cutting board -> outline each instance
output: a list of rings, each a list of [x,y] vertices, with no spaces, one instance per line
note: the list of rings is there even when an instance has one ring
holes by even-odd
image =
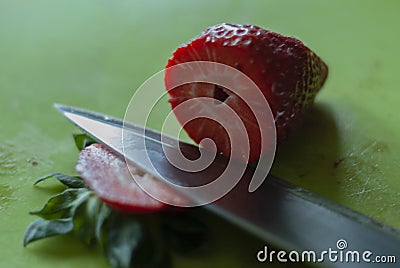
[[[398,67],[399,56],[398,49],[399,2],[392,1],[302,1],[97,1],[3,0],[0,4],[0,110],[1,117],[0,148],[0,227],[2,231],[0,242],[0,267],[107,267],[106,263],[97,248],[85,248],[71,236],[53,238],[22,248],[22,239],[25,228],[35,218],[27,213],[40,207],[49,196],[60,190],[60,185],[49,183],[39,188],[32,185],[36,178],[54,171],[73,174],[77,153],[70,135],[77,130],[51,108],[54,101],[86,108],[122,117],[134,90],[149,77],[163,68],[168,58],[177,46],[195,36],[208,26],[222,22],[255,24],[286,35],[296,36],[302,40],[326,61],[330,69],[329,78],[302,126],[278,151],[272,170],[273,174],[367,215],[400,230],[400,156],[400,99]],[[198,252],[190,256],[174,256],[175,267],[256,267],[255,253],[268,243],[259,240],[215,217],[210,216],[206,219],[210,226],[211,238],[206,252]]]

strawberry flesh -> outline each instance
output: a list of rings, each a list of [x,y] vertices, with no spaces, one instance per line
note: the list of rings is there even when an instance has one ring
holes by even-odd
[[[133,178],[125,162],[100,144],[94,144],[87,147],[80,152],[77,164],[76,169],[85,182],[96,194],[101,200],[117,210],[130,213],[149,213],[159,211],[168,207],[167,205],[153,198],[143,191]],[[131,172],[136,176],[140,176],[146,184],[154,189],[158,189],[163,198],[175,199],[180,198],[160,183],[155,178],[148,174],[144,173],[137,169],[130,167]],[[182,205],[186,202],[181,199]]]
[[[267,100],[274,116],[277,134],[278,143],[286,139],[300,120],[307,109],[313,102],[317,93],[324,84],[328,74],[328,67],[321,59],[300,41],[292,37],[288,37],[251,25],[220,24],[208,28],[194,39],[178,48],[168,62],[165,77],[165,81],[169,96],[169,101],[173,109],[184,101],[199,97],[208,97],[216,99],[227,104],[237,113],[244,123],[249,138],[250,148],[250,155],[246,162],[252,162],[258,159],[262,153],[261,148],[261,137],[259,127],[251,110],[240,98],[227,89],[215,85],[204,83],[192,83],[170,88],[172,73],[168,71],[168,67],[187,62],[196,61],[209,61],[221,63],[233,67],[247,75],[258,87]],[[228,135],[220,124],[210,119],[196,118],[183,126],[185,130],[194,141],[198,143],[205,138],[212,138],[217,145],[217,150],[227,156],[231,155],[231,147]],[[185,114],[196,114],[196,109],[183,111],[174,111],[176,117],[182,124]],[[206,109],[217,109],[217,107],[210,106]]]

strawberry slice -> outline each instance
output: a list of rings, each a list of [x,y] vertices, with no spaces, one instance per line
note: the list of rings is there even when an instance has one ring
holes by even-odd
[[[132,213],[147,213],[159,211],[168,207],[167,205],[153,198],[143,191],[133,178],[125,162],[100,144],[92,144],[81,151],[77,162],[76,169],[85,182],[96,194],[100,199],[109,205],[121,211]],[[137,169],[131,169],[131,173],[144,179],[140,180],[154,189],[159,189],[160,193],[164,197],[176,200],[179,197],[172,192],[150,175],[142,172]],[[183,205],[185,201],[181,199]]]
[[[288,37],[251,25],[220,24],[208,28],[194,39],[178,48],[168,62],[165,77],[165,81],[169,96],[169,101],[178,120],[182,125],[188,114],[194,115],[198,112],[195,107],[177,110],[173,109],[185,101],[201,97],[208,97],[220,100],[231,107],[244,123],[249,138],[250,148],[250,155],[247,162],[252,162],[258,159],[263,152],[261,152],[260,131],[256,120],[252,112],[242,100],[228,89],[215,85],[204,83],[191,83],[171,88],[173,74],[167,68],[182,63],[196,61],[209,61],[221,63],[235,68],[248,76],[258,87],[269,103],[275,120],[278,143],[286,139],[294,127],[299,122],[307,108],[312,104],[317,93],[323,85],[328,75],[328,67],[321,59],[300,41],[292,37]],[[231,147],[228,135],[218,122],[205,118],[197,118],[183,125],[185,130],[194,141],[198,143],[205,138],[213,139],[217,147],[217,151],[227,156],[231,155]],[[206,109],[217,112],[219,106],[210,104]]]

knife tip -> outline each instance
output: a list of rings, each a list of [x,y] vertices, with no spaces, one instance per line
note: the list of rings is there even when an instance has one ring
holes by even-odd
[[[63,109],[65,106],[61,104],[57,103],[54,103],[53,106],[54,108],[61,112],[62,111],[64,111],[64,109]]]
[[[72,107],[62,104],[58,103],[54,103],[53,106],[56,110],[57,110],[62,114],[66,114],[64,113],[71,112],[73,110]]]

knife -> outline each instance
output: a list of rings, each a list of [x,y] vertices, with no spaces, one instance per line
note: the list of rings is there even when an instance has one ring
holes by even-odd
[[[239,182],[228,194],[216,201],[204,207],[264,240],[268,244],[253,256],[261,262],[273,260],[294,262],[305,261],[329,267],[341,267],[345,265],[351,267],[374,267],[380,265],[384,262],[388,265],[396,265],[395,261],[400,261],[400,232],[371,218],[345,207],[316,194],[273,176],[269,175],[261,186],[254,192],[249,192],[248,188],[253,170],[249,165]],[[104,145],[119,156],[134,164],[143,170],[157,177],[161,180],[160,175],[176,185],[185,185],[188,179],[197,176],[199,180],[214,173],[221,167],[226,166],[226,158],[217,156],[212,165],[201,172],[188,172],[180,170],[169,164],[162,147],[168,145],[169,154],[182,152],[195,158],[199,155],[199,147],[178,140],[179,147],[176,139],[142,126],[99,113],[55,103],[55,108],[64,116],[96,141]],[[122,134],[134,142],[146,144],[147,152],[134,146],[129,146],[129,151],[124,151]],[[282,250],[279,260],[276,252],[268,251],[268,245]]]

